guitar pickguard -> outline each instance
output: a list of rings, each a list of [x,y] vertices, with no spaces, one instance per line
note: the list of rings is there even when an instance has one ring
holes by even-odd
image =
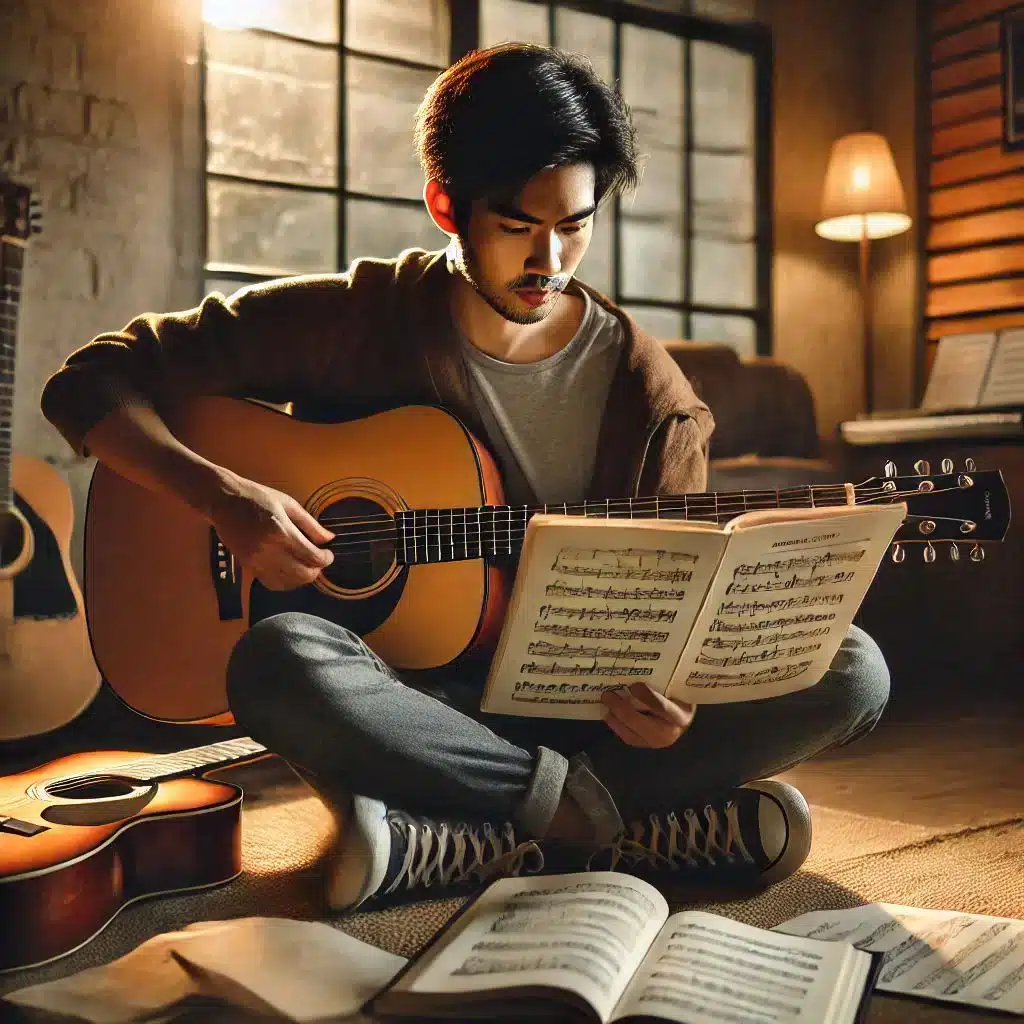
[[[74,617],[78,611],[74,593],[66,575],[58,542],[50,527],[16,491],[13,501],[29,523],[34,537],[34,552],[32,558],[21,572],[14,577],[13,615],[15,619],[57,619]]]

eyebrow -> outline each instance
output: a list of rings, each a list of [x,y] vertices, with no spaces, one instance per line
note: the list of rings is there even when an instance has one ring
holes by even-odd
[[[531,224],[539,224],[543,223],[542,219],[529,214],[512,204],[497,201],[489,205],[491,211],[509,219]],[[593,205],[565,217],[558,221],[559,224],[579,222],[592,215],[597,209]]]

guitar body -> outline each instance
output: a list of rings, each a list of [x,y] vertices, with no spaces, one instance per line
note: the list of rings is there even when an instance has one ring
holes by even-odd
[[[15,454],[11,463],[15,506],[8,518],[16,522],[18,536],[0,570],[0,740],[18,739],[46,733],[71,721],[92,701],[102,681],[91,651],[82,596],[71,564],[70,549],[74,515],[72,495],[66,482],[52,466],[41,460]]]
[[[232,880],[241,870],[240,812],[242,793],[236,786],[188,777],[153,783],[119,783],[110,770],[145,754],[107,751],[73,755],[0,780],[0,922],[0,971],[39,965],[79,948],[104,928],[123,906],[148,896],[214,886]],[[47,794],[46,785],[85,773],[103,773],[106,779],[89,788],[80,787],[72,798]],[[41,825],[42,830],[30,835],[23,833]]]
[[[279,612],[293,610],[312,612],[356,631],[388,663],[407,670],[443,666],[494,642],[504,613],[509,582],[498,568],[480,559],[406,566],[396,564],[393,549],[381,544],[359,567],[331,565],[325,581],[286,592],[270,592],[234,565],[228,552],[218,548],[210,524],[183,505],[134,485],[100,464],[94,472],[88,501],[85,541],[85,594],[93,652],[103,676],[124,702],[142,714],[165,721],[231,721],[225,690],[225,669],[234,644],[251,623]],[[181,441],[215,463],[292,495],[320,520],[388,514],[405,509],[471,507],[501,502],[500,478],[491,458],[454,417],[435,407],[409,406],[341,424],[309,423],[252,402],[202,397],[167,418]]]

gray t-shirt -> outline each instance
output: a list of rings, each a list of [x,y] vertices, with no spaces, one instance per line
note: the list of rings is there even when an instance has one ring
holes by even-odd
[[[474,404],[487,432],[486,440],[501,469],[507,504],[581,502],[594,469],[599,428],[612,377],[625,340],[620,320],[583,294],[585,308],[580,327],[568,345],[548,358],[533,363],[509,363],[491,357],[460,337]]]

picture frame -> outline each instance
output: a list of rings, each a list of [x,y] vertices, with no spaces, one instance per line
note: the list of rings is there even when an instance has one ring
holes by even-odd
[[[1024,149],[1024,10],[1016,9],[1005,13],[1001,22],[1002,93],[1004,117],[1003,146],[1005,150]]]

